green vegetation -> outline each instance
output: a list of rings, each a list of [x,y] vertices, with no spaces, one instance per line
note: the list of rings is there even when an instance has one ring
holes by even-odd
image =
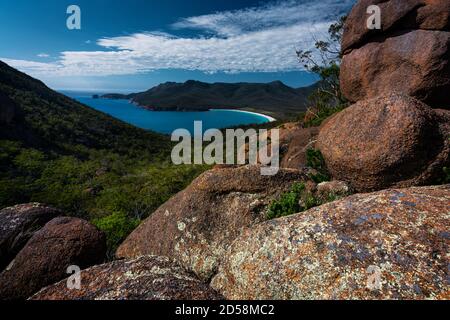
[[[441,179],[438,180],[440,180],[439,183],[444,184],[449,184],[450,182],[450,168],[447,167],[443,167],[443,173]]]
[[[299,204],[300,196],[304,192],[306,187],[304,183],[294,183],[292,186],[290,191],[281,195],[279,199],[274,201],[270,204],[267,216],[268,219],[272,219],[290,215],[303,211]]]
[[[340,195],[332,193],[324,194],[319,194],[312,188],[307,188],[307,184],[303,182],[293,184],[290,191],[281,195],[278,199],[273,201],[269,206],[267,217],[268,219],[272,219],[290,215],[308,210],[309,209],[330,202],[334,201],[347,195]],[[309,179],[316,184],[330,180],[330,176],[326,167],[325,161],[321,152],[311,148],[306,151],[307,165],[314,172],[309,174]]]
[[[305,127],[320,126],[325,119],[347,107],[348,103],[341,91],[340,84],[340,63],[342,58],[340,45],[343,33],[343,29],[346,18],[344,15],[335,23],[330,26],[328,32],[328,39],[316,41],[314,51],[309,50],[305,51],[297,51],[297,55],[300,61],[306,69],[318,75],[321,79],[318,88],[308,96],[309,104],[308,112],[301,114]]]
[[[88,159],[80,159],[72,155],[52,155],[32,148],[28,148],[17,142],[0,140],[0,165],[2,169],[0,176],[0,207],[31,201],[44,202],[56,206],[78,216],[89,217],[97,217],[107,215],[113,212],[120,212],[143,218],[165,201],[172,195],[185,187],[190,181],[208,167],[202,166],[173,166],[169,162],[153,163],[149,161],[135,159],[103,151],[93,151]]]
[[[312,94],[309,98],[311,101],[316,100],[313,104],[315,107],[307,111],[313,116],[307,118],[303,117],[303,125],[305,128],[314,127],[320,126],[323,122],[325,120],[334,114],[339,112],[345,109],[346,105],[340,104],[335,106],[331,105],[326,101],[326,97],[316,98],[317,96],[321,94],[319,90],[318,92]]]
[[[62,155],[48,154],[39,150],[25,147],[19,142],[0,140],[0,207],[33,201],[45,203],[61,208],[69,215],[81,217],[92,221],[106,232],[111,250],[135,227],[140,220],[145,218],[177,192],[183,189],[199,174],[208,168],[204,166],[174,166],[166,162],[158,163],[121,156],[113,153],[92,151],[88,159],[80,159],[72,155]]]
[[[33,201],[49,204],[64,210],[67,215],[76,216],[89,220],[106,232],[110,253],[134,227],[174,194],[185,188],[195,177],[208,168],[207,166],[174,166],[170,160],[171,143],[169,137],[139,129],[96,111],[50,89],[40,82],[19,72],[0,62],[0,98],[3,102],[0,111],[0,208]],[[1,117],[5,106],[14,111],[14,117]]]
[[[267,219],[273,219],[283,217],[302,212],[329,202],[335,201],[348,195],[345,194],[339,195],[333,193],[321,194],[307,189],[305,182],[293,184],[290,191],[281,195],[278,199],[273,201],[269,206],[267,215]]]
[[[113,258],[115,250],[126,237],[130,233],[140,224],[140,220],[136,218],[132,218],[122,213],[114,213],[110,215],[102,218],[95,219],[91,222],[105,233],[107,239],[108,255],[109,258]]]
[[[316,183],[326,182],[330,180],[330,176],[326,167],[325,161],[321,152],[317,150],[311,148],[306,151],[306,165],[311,168],[315,169],[316,173],[309,175],[309,178]]]

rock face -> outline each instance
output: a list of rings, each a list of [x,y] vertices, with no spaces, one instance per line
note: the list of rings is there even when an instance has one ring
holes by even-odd
[[[208,171],[195,180],[189,187],[175,196],[164,204],[137,228],[124,242],[117,251],[116,255],[120,258],[133,258],[145,255],[158,255],[173,258],[180,262],[183,267],[193,272],[203,280],[207,280],[214,274],[219,260],[233,240],[246,228],[265,220],[267,205],[281,193],[287,191],[294,182],[304,179],[305,175],[299,170],[280,169],[276,176],[261,176],[260,166],[244,166],[244,167],[224,169],[220,168]]]
[[[339,181],[335,180],[333,181],[323,182],[318,184],[316,194],[317,192],[317,196],[322,198],[327,196],[328,195],[332,194],[338,196],[344,196],[349,194],[350,193],[350,189],[347,183],[343,181]]]
[[[345,53],[355,48],[359,48],[374,38],[383,36],[397,30],[435,30],[450,31],[450,2],[446,0],[359,0],[348,16],[344,28],[344,32],[342,42],[342,51]],[[367,9],[371,5],[376,5],[380,7],[382,20],[381,30],[371,30],[366,27],[368,18]]]
[[[0,271],[2,271],[13,259],[26,243],[33,235],[37,231],[45,225],[50,220],[62,214],[59,210],[37,203],[29,203],[6,208],[0,211]]]
[[[214,300],[222,298],[216,292],[177,265],[171,262],[166,257],[146,256],[130,261],[122,260],[92,267],[81,272],[81,290],[67,289],[67,280],[63,280],[42,290],[31,298],[35,300]]]
[[[448,228],[450,221],[450,185],[445,186],[387,190],[369,194],[359,194],[288,217],[265,222],[245,231],[230,247],[217,273],[210,285],[228,299],[427,299],[448,299],[450,295],[448,284],[448,256],[450,240]]]
[[[342,44],[344,54],[341,66],[341,88],[344,95],[353,102],[395,92],[407,94],[415,97],[436,108],[450,109],[450,97],[447,93],[450,89],[450,2],[446,0],[360,0],[350,14],[345,26]],[[371,3],[380,6],[382,18],[382,30],[369,30],[366,26],[366,19],[370,16],[364,12]]]
[[[77,265],[82,269],[103,261],[106,250],[105,235],[86,221],[76,218],[60,217],[50,221],[40,230],[36,232],[7,268],[0,275],[0,300],[9,299],[26,299],[41,288],[67,277],[67,268],[72,265]]]
[[[442,175],[442,168],[450,163],[450,143],[448,137],[450,133],[449,111],[435,111],[414,98],[400,95],[392,95],[387,97],[381,97],[356,103],[331,119],[321,130],[318,138],[317,145],[324,157],[328,168],[334,178],[349,182],[357,192],[379,190],[392,186],[398,186],[405,187],[430,183]]]
[[[293,131],[289,138],[290,139],[286,139],[286,151],[283,155],[281,162],[281,167],[286,168],[300,169],[306,167],[306,152],[308,148],[312,147],[316,139],[319,132],[319,127],[312,127],[310,128],[298,128],[297,130]]]
[[[415,97],[434,107],[450,109],[450,98],[447,93],[450,89],[450,64],[449,60],[450,50],[450,32],[430,31],[417,30],[389,38],[380,43],[374,42],[369,43],[358,49],[352,51],[343,57],[341,68],[341,85],[342,91],[347,98],[353,102],[395,92],[407,94]]]

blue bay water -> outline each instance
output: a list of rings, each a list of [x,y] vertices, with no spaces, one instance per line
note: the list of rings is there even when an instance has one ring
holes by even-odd
[[[127,100],[99,99],[92,98],[92,93],[74,92],[64,91],[62,93],[74,99],[99,111],[103,112],[128,123],[146,130],[150,130],[165,134],[171,134],[175,129],[183,128],[188,130],[193,134],[194,125],[194,121],[202,121],[204,130],[215,128],[219,129],[233,126],[265,123],[269,121],[267,118],[259,115],[230,110],[213,110],[205,112],[177,112],[151,111],[137,106],[131,103]]]

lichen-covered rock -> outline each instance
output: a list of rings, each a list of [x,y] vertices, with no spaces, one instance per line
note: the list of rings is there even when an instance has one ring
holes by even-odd
[[[448,166],[450,157],[450,143],[449,136],[450,132],[449,111],[432,109],[414,98],[401,95],[392,95],[361,101],[355,104],[336,115],[321,128],[316,146],[321,150],[329,170],[335,179],[346,181],[358,192],[381,190],[392,186],[403,187],[431,184],[443,174],[442,168]]]
[[[260,166],[244,166],[237,168],[216,168],[205,173],[195,180],[189,187],[172,198],[164,204],[139,226],[124,242],[117,251],[116,255],[120,258],[133,258],[148,254],[153,255],[165,256],[176,259],[184,267],[193,272],[203,280],[208,280],[213,274],[217,267],[218,261],[223,255],[230,244],[243,230],[265,220],[268,205],[283,192],[287,191],[293,183],[306,178],[300,170],[282,169],[274,176],[261,176]]]
[[[221,264],[218,273],[211,282],[212,287],[229,299],[449,299],[448,271],[450,235],[450,185],[444,186],[386,190],[369,194],[359,194],[287,217],[265,222],[245,231],[230,247]]]
[[[67,289],[67,280],[63,280],[42,290],[32,297],[33,300],[214,300],[222,298],[213,290],[176,264],[172,263],[167,257],[145,256],[130,261],[120,260],[97,266],[81,271],[80,289]]]
[[[316,193],[319,198],[325,198],[330,195],[341,196],[349,195],[350,189],[349,185],[346,182],[337,180],[332,180],[334,181],[329,181],[320,183],[317,185],[317,189]]]
[[[450,109],[450,63],[449,59],[450,53],[450,32],[415,30],[390,37],[381,42],[377,41],[368,43],[360,48],[353,50],[344,56],[342,62],[340,76],[342,92],[350,101],[354,102],[392,93],[403,93],[417,98],[435,108]]]
[[[450,1],[446,0],[359,0],[352,9],[346,20],[342,42],[342,48],[343,52],[347,52],[352,49],[360,47],[376,38],[379,42],[380,37],[386,37],[396,31],[405,30],[445,30],[450,31]],[[367,28],[367,20],[369,17],[367,10],[370,5],[377,5],[381,10],[381,30]]]
[[[77,218],[60,217],[52,220],[32,236],[26,245],[4,271],[0,275],[0,300],[15,299],[25,299],[47,285],[57,282],[67,276],[67,268],[72,265],[78,266],[82,269],[104,261],[106,250],[106,243],[104,234],[88,222]]]
[[[2,209],[0,212],[0,271],[2,271],[13,259],[35,232],[42,228],[48,221],[62,214],[62,212],[58,210],[39,203],[28,203]]]

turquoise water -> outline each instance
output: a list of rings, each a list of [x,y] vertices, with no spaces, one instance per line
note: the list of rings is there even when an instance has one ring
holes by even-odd
[[[179,128],[187,129],[193,134],[194,121],[203,121],[203,131],[212,128],[223,128],[240,125],[257,124],[268,122],[266,118],[256,114],[251,114],[229,110],[213,110],[205,112],[178,112],[150,111],[139,107],[126,100],[98,99],[92,99],[92,93],[71,92],[63,91],[64,94],[73,98],[84,104],[128,123],[147,130],[152,130],[160,133],[169,134]]]

